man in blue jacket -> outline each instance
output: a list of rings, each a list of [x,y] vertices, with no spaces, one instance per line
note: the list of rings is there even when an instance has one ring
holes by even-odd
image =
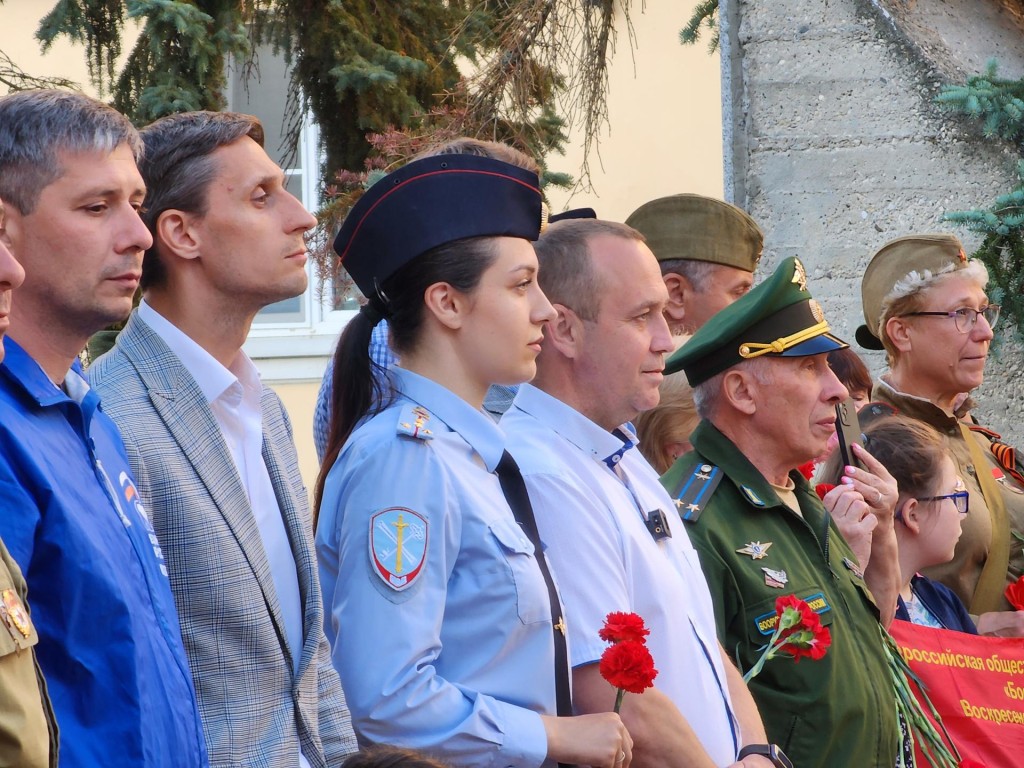
[[[39,641],[37,651],[61,732],[62,767],[203,768],[208,760],[162,551],[132,479],[121,437],[86,383],[77,357],[91,334],[128,316],[140,275],[142,256],[152,239],[138,215],[146,190],[135,163],[142,146],[136,131],[122,115],[99,102],[71,92],[31,91],[0,97],[0,195],[7,205],[6,240],[27,275],[10,313],[5,358],[0,372],[0,534],[27,579]]]

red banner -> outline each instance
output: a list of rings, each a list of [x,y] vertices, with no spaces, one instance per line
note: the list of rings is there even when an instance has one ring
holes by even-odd
[[[974,760],[988,768],[1010,768],[1024,764],[1024,638],[990,638],[931,628],[895,620],[890,630],[910,668],[926,684],[928,696],[940,715],[962,758]],[[928,765],[921,760],[919,754],[918,765]]]

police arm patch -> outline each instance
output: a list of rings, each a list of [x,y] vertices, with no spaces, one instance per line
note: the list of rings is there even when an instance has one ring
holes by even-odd
[[[422,515],[410,509],[402,507],[391,507],[373,514],[370,519],[369,541],[370,559],[375,574],[392,590],[401,592],[412,586],[423,572],[426,559],[428,536],[428,522]]]

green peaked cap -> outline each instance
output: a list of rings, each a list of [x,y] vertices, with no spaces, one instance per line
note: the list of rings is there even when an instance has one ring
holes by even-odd
[[[772,275],[745,295],[713,316],[695,335],[667,360],[665,374],[684,371],[691,386],[696,386],[717,374],[745,360],[765,355],[788,357],[808,356],[847,347],[846,343],[832,335],[822,309],[807,290],[807,275],[801,262],[796,257],[789,257],[782,262]]]

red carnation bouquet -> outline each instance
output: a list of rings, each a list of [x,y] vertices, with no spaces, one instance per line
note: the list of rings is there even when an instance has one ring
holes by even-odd
[[[1006,587],[1005,596],[1015,610],[1024,610],[1024,576],[1022,576]]]
[[[619,712],[625,692],[639,694],[651,687],[657,674],[652,655],[646,645],[646,637],[650,634],[641,617],[634,613],[612,612],[607,615],[604,625],[599,631],[599,637],[611,644],[600,657],[599,670],[603,678],[617,689],[614,712]]]
[[[832,641],[829,629],[821,625],[819,616],[806,602],[793,595],[784,595],[776,599],[776,622],[775,629],[761,656],[751,669],[744,674],[744,681],[748,682],[760,672],[767,661],[779,655],[788,655],[798,662],[803,656],[816,661],[824,657]]]

